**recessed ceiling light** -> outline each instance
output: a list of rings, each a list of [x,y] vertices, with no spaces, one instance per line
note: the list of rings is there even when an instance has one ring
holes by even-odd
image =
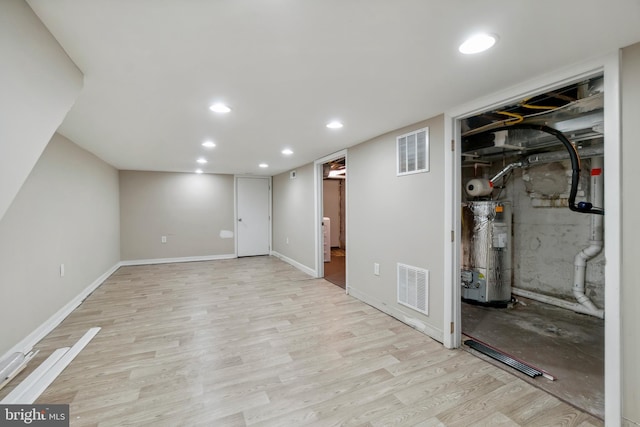
[[[196,169],[195,172],[197,174],[202,174],[203,172],[203,170],[201,169]]]
[[[197,159],[197,163],[202,164],[206,164],[207,162],[208,161],[204,158],[202,157]]]
[[[497,36],[489,34],[484,33],[480,33],[472,36],[469,38],[459,46],[459,51],[464,54],[474,54],[482,52],[487,50],[493,46],[497,40]]]
[[[287,148],[288,149],[283,149],[281,153],[284,155],[292,155],[293,153],[293,151],[292,150]]]
[[[215,103],[209,107],[211,111],[218,113],[227,113],[231,111],[230,107],[224,104],[220,103]]]
[[[216,144],[212,141],[206,141],[202,143],[202,147],[203,146],[207,148],[212,148],[216,147]]]
[[[338,129],[343,127],[343,125],[341,122],[337,121],[330,121],[326,126],[327,128],[334,129]]]
[[[268,166],[268,164],[264,163],[260,163],[259,166],[261,168],[267,168]]]

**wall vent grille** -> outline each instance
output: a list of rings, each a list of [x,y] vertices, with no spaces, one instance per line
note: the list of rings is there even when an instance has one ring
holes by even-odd
[[[419,130],[402,135],[397,138],[397,174],[398,176],[429,171],[429,153],[428,128],[424,128]]]
[[[397,265],[397,302],[424,314],[428,316],[428,286],[429,274],[428,270],[422,269],[399,263]]]

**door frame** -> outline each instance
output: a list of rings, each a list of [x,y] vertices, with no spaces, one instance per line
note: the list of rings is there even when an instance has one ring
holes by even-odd
[[[620,95],[620,50],[609,55],[581,63],[506,89],[464,105],[445,113],[445,144],[451,143],[452,150],[446,150],[445,157],[445,272],[445,324],[451,324],[451,334],[444,334],[444,345],[449,348],[461,347],[460,233],[461,175],[461,141],[460,120],[503,105],[508,105],[524,97],[558,88],[600,74],[604,74],[605,169],[605,242],[605,350],[605,423],[617,426],[622,418],[621,366],[621,302],[620,291],[621,269],[621,130]]]
[[[234,175],[234,252],[237,259],[238,255],[238,181],[239,178],[268,179],[268,200],[269,222],[268,232],[269,232],[268,240],[269,249],[268,254],[271,254],[272,250],[272,232],[273,228],[272,197],[272,176],[254,175],[248,175]]]
[[[345,180],[345,242],[347,253],[349,249],[348,216],[348,189],[349,185],[348,170],[348,150],[344,149],[319,159],[314,162],[314,191],[315,195],[314,199],[315,243],[315,265],[316,277],[320,278],[324,277],[323,231],[322,227],[323,209],[323,165],[328,162],[342,158],[345,158],[345,164],[347,168],[347,177]],[[349,286],[348,279],[348,261],[345,267],[346,280],[345,291],[348,295]]]

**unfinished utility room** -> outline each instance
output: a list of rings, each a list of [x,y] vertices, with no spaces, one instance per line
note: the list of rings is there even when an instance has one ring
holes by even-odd
[[[559,398],[602,419],[604,415],[604,244],[604,182],[605,178],[604,101],[603,76],[600,75],[552,90],[515,100],[507,105],[461,120],[461,230],[460,267],[462,330],[464,347],[477,355],[500,365]]]

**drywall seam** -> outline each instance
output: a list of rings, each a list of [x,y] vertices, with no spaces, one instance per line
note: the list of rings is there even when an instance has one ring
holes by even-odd
[[[280,253],[275,251],[271,251],[271,255],[276,257],[289,264],[293,266],[307,274],[313,277],[317,277],[317,272],[314,270]]]
[[[228,259],[233,259],[238,257],[234,254],[224,254],[220,255],[198,256],[187,257],[167,258],[149,259],[131,260],[121,261],[119,266],[127,266],[146,265],[157,264],[176,263],[189,262],[206,261]]]
[[[32,332],[1,356],[0,360],[3,360],[16,352],[28,353],[37,343],[53,330],[69,315],[96,289],[119,268],[122,264],[119,262],[109,269],[86,288],[80,292],[77,296],[55,313]]]

